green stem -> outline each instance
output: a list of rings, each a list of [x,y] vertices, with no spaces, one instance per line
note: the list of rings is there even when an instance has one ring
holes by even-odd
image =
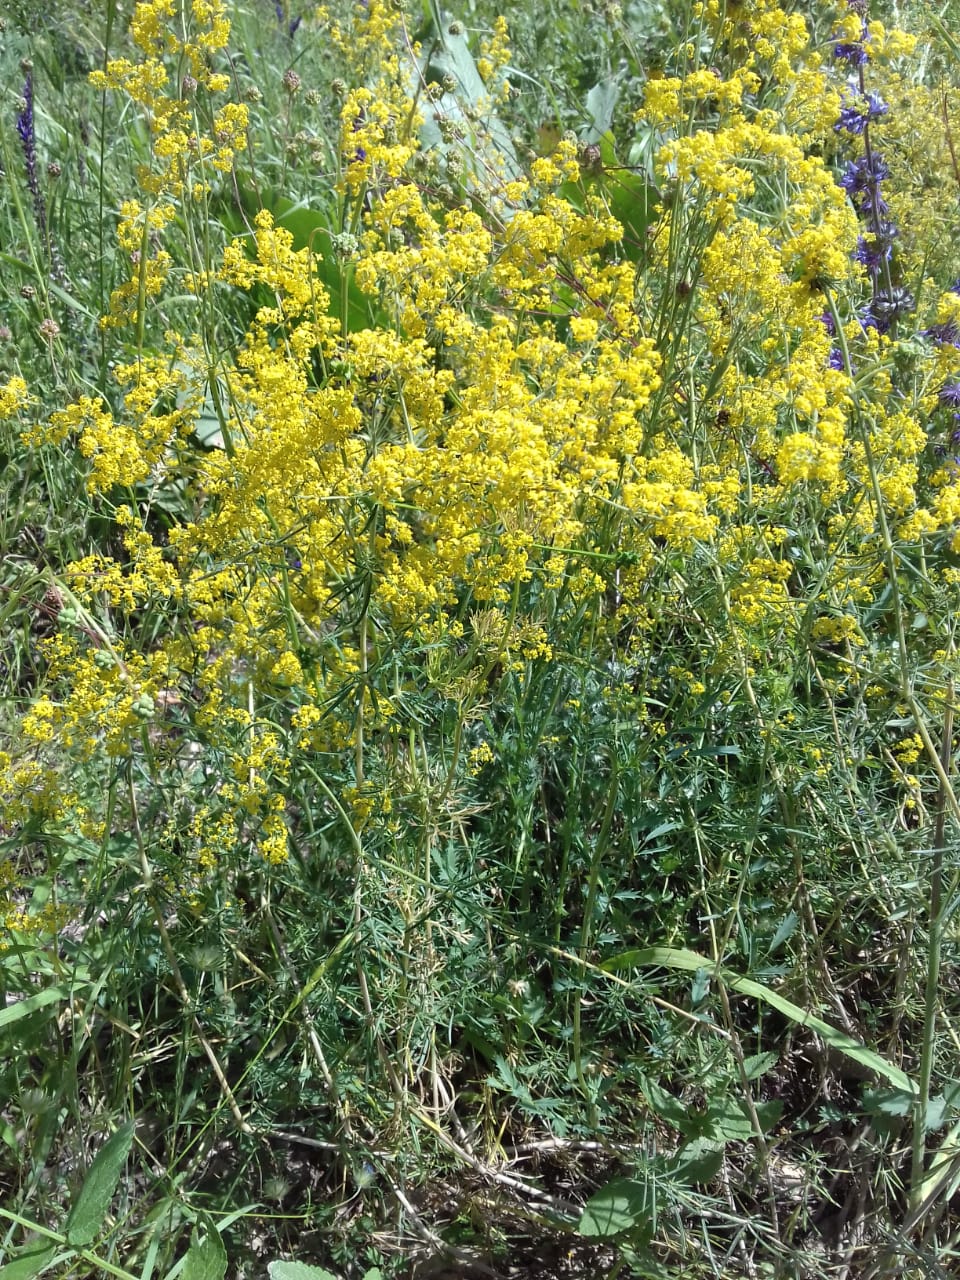
[[[117,1277],[121,1280],[141,1280],[137,1276],[110,1263],[92,1251],[71,1246],[66,1236],[9,1210],[0,1207],[0,1216],[9,1221],[41,1236],[93,1266],[96,1274],[102,1273]],[[13,1257],[7,1265],[12,1265],[18,1260]]]
[[[600,828],[596,838],[590,867],[578,955],[581,963],[585,962],[592,940],[592,926],[599,884],[600,870],[617,805],[618,791],[618,767],[616,743],[609,752],[611,769],[606,805]],[[588,1107],[588,1123],[593,1130],[599,1128],[599,1117],[595,1099],[585,1077],[582,1053],[582,1028],[581,1024],[583,989],[582,983],[577,986],[573,1011],[573,1052],[576,1075]]]
[[[943,866],[946,820],[946,797],[941,783],[936,816],[930,878],[928,920],[929,935],[918,1090],[912,1139],[912,1164],[910,1190],[910,1208],[917,1208],[923,1192],[928,1126],[928,1108],[931,1092],[939,1002],[939,986],[943,932]],[[948,680],[940,759],[944,772],[948,771],[951,763],[954,713],[952,680]]]

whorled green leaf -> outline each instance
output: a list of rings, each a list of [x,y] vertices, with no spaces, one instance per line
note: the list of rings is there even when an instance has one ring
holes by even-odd
[[[131,1120],[111,1136],[95,1157],[66,1221],[65,1232],[69,1244],[74,1247],[85,1247],[95,1239],[107,1214],[133,1141],[134,1125]]]

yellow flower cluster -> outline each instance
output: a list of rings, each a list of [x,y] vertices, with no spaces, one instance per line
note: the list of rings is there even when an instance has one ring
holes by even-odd
[[[177,214],[175,202],[186,195],[197,200],[209,191],[212,172],[230,172],[237,152],[245,146],[248,120],[246,104],[228,103],[214,112],[209,134],[198,129],[194,96],[223,93],[231,84],[227,74],[211,70],[211,57],[226,46],[230,29],[222,0],[152,0],[137,4],[130,26],[131,40],[143,56],[135,62],[125,58],[110,60],[104,69],[90,73],[94,88],[122,93],[138,106],[149,128],[150,160],[138,166],[137,185],[144,198],[123,203],[117,238],[130,259],[131,275],[112,293],[110,313],[100,321],[108,326],[143,325],[146,300],[160,296],[172,265],[170,256],[162,247],[162,231]],[[177,67],[180,83],[171,93],[168,63]]]
[[[0,389],[0,419],[12,418],[29,405],[30,397],[26,381],[21,376],[13,376]]]
[[[233,349],[211,353],[198,335],[167,333],[164,347],[116,369],[122,412],[84,396],[24,435],[32,445],[74,438],[89,465],[90,492],[119,507],[124,555],[89,557],[71,566],[68,582],[86,616],[132,622],[147,604],[176,620],[147,653],[128,652],[106,629],[65,628],[48,652],[53,696],[37,701],[22,727],[37,753],[53,739],[80,759],[128,754],[165,713],[164,690],[179,689],[193,731],[224,765],[225,782],[191,827],[191,856],[200,869],[215,867],[232,836],[249,838],[270,864],[288,856],[287,783],[299,758],[352,748],[357,786],[343,799],[358,829],[379,811],[361,767],[372,736],[394,734],[407,689],[372,690],[369,671],[401,644],[429,655],[423,667],[452,698],[476,700],[494,668],[521,682],[529,664],[556,661],[550,608],[593,611],[603,624],[651,635],[650,583],[679,598],[698,573],[703,594],[716,590],[727,626],[716,664],[765,653],[786,630],[821,645],[863,645],[854,609],[882,585],[876,491],[888,517],[914,536],[960,528],[960,480],[948,472],[929,494],[920,485],[924,426],[893,392],[889,343],[846,325],[862,371],[830,367],[831,337],[821,317],[833,297],[860,288],[856,216],[821,155],[840,103],[801,17],[762,0],[736,11],[708,0],[702,19],[739,68],[728,77],[702,68],[648,84],[641,120],[656,136],[660,213],[633,259],[603,198],[583,190],[568,200],[563,185],[581,180],[577,146],[568,140],[532,165],[529,181],[492,175],[484,195],[455,208],[422,180],[418,90],[397,51],[402,16],[373,0],[354,34],[335,28],[333,39],[377,74],[345,92],[340,118],[342,237],[352,242],[347,277],[369,305],[369,324],[352,328],[332,309],[322,264],[267,212],[191,280],[200,299],[236,292],[252,319]],[[247,109],[231,103],[215,113],[211,135],[197,133],[187,99],[169,88],[167,62],[189,66],[196,93],[223,89],[208,60],[227,40],[222,4],[192,0],[190,41],[171,33],[173,0],[139,4],[131,31],[145,60],[111,64],[99,81],[150,113],[153,166],[122,213],[118,238],[134,269],[114,297],[110,322],[142,327],[145,303],[166,288],[171,265],[158,242],[199,181],[231,163],[246,139]],[[810,611],[788,530],[802,523],[824,546],[823,599]],[[170,487],[190,500],[166,537],[156,533],[139,495]],[[217,402],[223,446],[194,450],[192,431],[207,401]],[[26,386],[16,378],[0,389],[0,414],[26,406]],[[491,76],[506,56],[505,29],[498,25],[481,70]],[[920,400],[932,414],[949,356],[942,356]],[[872,407],[868,449],[857,407],[867,393]],[[480,746],[463,755],[474,773],[491,757]],[[689,691],[706,691],[699,674],[678,667]]]

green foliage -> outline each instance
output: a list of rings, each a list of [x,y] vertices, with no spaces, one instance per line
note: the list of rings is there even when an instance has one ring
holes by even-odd
[[[274,1262],[269,1265],[268,1269],[270,1280],[337,1280],[329,1271],[311,1265],[298,1262]]]

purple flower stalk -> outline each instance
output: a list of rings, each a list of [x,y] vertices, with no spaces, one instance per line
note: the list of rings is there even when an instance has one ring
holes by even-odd
[[[840,185],[853,197],[876,188],[877,184],[889,176],[889,169],[880,154],[875,152],[850,162],[840,180]]]
[[[302,16],[295,17],[297,18],[292,18],[287,22],[288,36],[292,39],[302,22]],[[275,0],[274,7],[278,24],[283,25],[286,20],[282,3],[278,0]]]
[[[923,336],[929,338],[942,345],[950,345],[960,349],[960,330],[952,319],[944,323],[931,326],[923,331]]]
[[[879,222],[876,233],[868,236],[861,235],[852,258],[862,265],[874,276],[879,272],[882,264],[891,262],[893,255],[893,240],[897,234],[895,226],[887,222]]]
[[[835,59],[846,62],[853,67],[864,67],[869,61],[869,54],[863,42],[868,34],[864,25],[863,34],[863,40],[856,42],[839,42],[835,44],[833,54]]]
[[[39,182],[36,147],[32,72],[26,76],[23,91],[23,107],[17,117],[16,125],[24,154],[28,187],[31,193],[36,223],[43,239],[47,240],[47,224],[45,204]]]
[[[887,333],[896,321],[913,309],[914,303],[913,295],[907,289],[896,286],[891,288],[878,291],[862,312],[861,319],[864,329],[874,328],[881,334]]]
[[[888,112],[889,106],[876,93],[872,92],[865,97],[848,102],[841,109],[840,116],[834,127],[837,132],[845,131],[857,136],[862,135],[868,124],[880,118]]]
[[[848,8],[859,17],[860,39],[853,41],[837,41],[833,55],[856,69],[850,80],[850,88],[834,127],[836,131],[863,138],[864,155],[848,163],[839,180],[865,225],[852,258],[864,267],[870,278],[873,296],[858,315],[863,328],[885,334],[892,330],[903,315],[913,310],[914,300],[909,291],[895,283],[894,262],[894,242],[898,234],[896,226],[889,218],[890,209],[881,192],[881,184],[891,173],[882,155],[872,149],[869,126],[889,112],[889,106],[878,94],[865,88],[863,67],[869,62],[869,36],[866,17],[869,0],[848,0]]]

